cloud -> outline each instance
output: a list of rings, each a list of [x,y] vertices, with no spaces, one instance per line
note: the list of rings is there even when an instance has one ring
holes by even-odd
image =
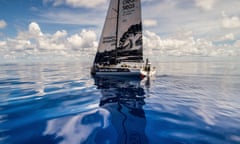
[[[224,36],[220,38],[218,38],[220,39],[216,41],[230,41],[228,40],[232,41],[235,40],[235,35],[232,33],[228,33],[230,34],[227,34]]]
[[[67,30],[61,30],[57,31],[53,34],[43,33],[38,23],[32,21],[29,25],[28,31],[20,31],[15,38],[8,38],[4,41],[0,41],[0,56],[1,56],[7,59],[15,59],[20,58],[33,57],[37,58],[51,56],[49,57],[60,56],[69,57],[74,56],[76,57],[82,55],[86,55],[91,54],[96,51],[97,43],[97,37],[95,32],[91,30],[86,30],[84,29],[80,32],[69,36]]]
[[[31,35],[38,36],[42,36],[43,35],[39,26],[36,22],[32,22],[31,24],[30,22],[29,29],[28,30]]]
[[[49,24],[68,25],[72,25],[85,26],[93,27],[93,26],[97,27],[102,25],[100,24],[103,24],[105,17],[105,13],[101,13],[103,12],[100,10],[85,10],[83,13],[82,11],[78,12],[72,11],[56,9],[58,10],[53,9],[55,10],[49,11],[43,11],[40,15],[41,18],[41,22]],[[81,9],[77,9],[76,11],[80,10]]]
[[[240,40],[238,40],[234,43],[234,47],[238,48],[240,52]]]
[[[143,25],[147,27],[152,27],[157,25],[157,21],[152,19],[147,19],[143,21]]]
[[[63,31],[58,31],[54,34],[52,38],[54,39],[52,40],[57,40],[63,38],[65,38],[68,34],[66,30],[61,30]]]
[[[77,48],[77,49],[81,48],[96,47],[97,45],[95,41],[96,41],[97,37],[96,33],[95,32],[90,30],[91,31],[88,31],[84,29],[80,34],[75,34],[71,36],[68,38],[67,39],[67,40],[72,47],[73,48]]]
[[[55,6],[66,5],[76,8],[79,7],[94,8],[98,6],[106,3],[108,1],[106,0],[43,0],[44,3],[52,3],[54,7]]]
[[[215,0],[195,0],[196,6],[201,8],[202,9],[207,11],[212,10],[214,3],[215,5]]]
[[[236,16],[233,16],[231,17],[225,14],[224,10],[222,13],[222,24],[223,28],[230,28],[228,29],[235,28],[240,28],[240,18]]]
[[[0,29],[4,29],[7,25],[7,24],[4,20],[0,20]]]
[[[192,36],[183,37],[179,38],[172,38],[162,39],[156,34],[152,32],[146,31],[145,33],[144,42],[145,46],[143,47],[147,47],[149,49],[153,49],[153,50],[155,54],[158,53],[161,55],[166,56],[189,56],[193,55],[205,56],[209,55],[211,53],[210,50],[211,50],[213,46],[212,42],[200,39],[195,40]]]
[[[17,59],[44,58],[49,58],[53,59],[53,57],[68,58],[81,58],[79,57],[90,55],[94,57],[97,47],[98,43],[97,39],[97,35],[95,31],[91,30],[84,29],[79,32],[70,35],[66,30],[59,30],[52,34],[44,33],[38,23],[34,22],[29,24],[27,31],[20,31],[15,38],[7,38],[4,40],[0,41],[0,57],[3,57],[5,59]],[[213,41],[202,38],[198,38],[194,36],[192,31],[182,31],[178,33],[171,37],[161,38],[157,33],[149,31],[144,31],[143,41],[144,45],[144,54],[150,56],[217,56],[240,56],[240,41],[236,37],[234,33],[229,33],[219,38],[220,44],[215,45]],[[228,43],[229,40],[232,43]]]
[[[190,36],[191,32],[186,32],[186,34],[183,33],[182,37],[167,38],[165,39],[160,38],[157,34],[149,31],[145,31],[144,34],[144,48],[146,48],[146,51],[147,55],[164,56],[240,56],[240,53],[239,48],[240,42],[238,41],[232,45],[227,43],[219,46],[214,45],[213,42],[205,39],[195,38],[191,35]],[[231,39],[233,35],[229,34],[231,35],[226,35],[226,38]]]

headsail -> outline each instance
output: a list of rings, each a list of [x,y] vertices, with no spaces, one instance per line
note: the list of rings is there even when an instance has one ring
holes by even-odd
[[[95,59],[94,63],[98,63],[102,64],[107,63],[115,63],[116,61],[116,37],[117,33],[116,31],[117,27],[118,9],[118,0],[111,0],[107,14],[104,26],[99,44],[97,53]]]
[[[117,57],[118,61],[133,61],[138,62],[143,61],[142,32],[142,28],[141,7],[141,1],[139,0],[120,0],[119,15],[118,34],[117,39],[118,37],[117,44]]]

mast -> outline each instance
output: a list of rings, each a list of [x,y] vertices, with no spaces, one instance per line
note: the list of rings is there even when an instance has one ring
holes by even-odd
[[[115,48],[116,46],[115,55],[116,59],[115,60],[115,64],[119,63],[118,62],[117,59],[117,55],[118,41],[118,30],[119,22],[119,18],[120,4],[120,0],[118,0],[117,13],[117,17],[116,30],[116,41]]]

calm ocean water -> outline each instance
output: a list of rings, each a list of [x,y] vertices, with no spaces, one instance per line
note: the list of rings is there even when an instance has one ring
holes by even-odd
[[[90,64],[85,62],[74,63],[72,62],[36,63],[0,64],[0,144],[7,144],[95,144],[93,143],[102,144],[136,144],[140,143],[145,144],[219,144],[240,144],[240,62],[231,61],[176,62],[163,62],[156,64],[158,70],[157,74],[149,79],[142,80],[126,78],[92,78],[89,73]]]

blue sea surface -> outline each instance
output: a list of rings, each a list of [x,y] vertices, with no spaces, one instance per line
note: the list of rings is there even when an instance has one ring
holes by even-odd
[[[180,144],[240,144],[240,62],[234,61],[165,61],[167,62],[154,63],[157,69],[156,75],[150,78],[146,78],[142,80],[133,78],[105,77],[91,77],[89,72],[91,63],[85,62],[53,62],[55,63],[38,62],[0,63],[0,144],[98,144]]]

